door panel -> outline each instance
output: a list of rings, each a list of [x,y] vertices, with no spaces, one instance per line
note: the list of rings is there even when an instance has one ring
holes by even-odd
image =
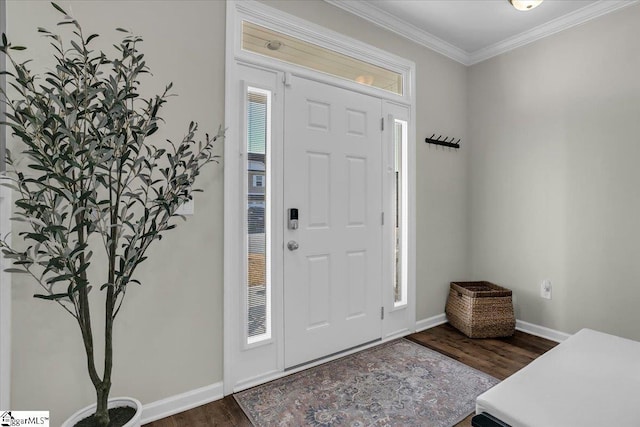
[[[307,159],[307,187],[305,190],[308,195],[313,195],[313,197],[307,198],[308,203],[305,210],[309,216],[309,228],[323,229],[329,227],[331,206],[331,157],[329,153],[312,153],[306,153]]]
[[[284,208],[299,208],[299,229],[285,229],[284,283],[285,329],[285,367],[291,367],[380,338],[381,334],[381,250],[382,228],[380,220],[382,201],[381,132],[380,127],[381,103],[379,99],[294,76],[285,93],[285,113]],[[299,247],[293,251],[287,248],[287,242],[296,242]]]

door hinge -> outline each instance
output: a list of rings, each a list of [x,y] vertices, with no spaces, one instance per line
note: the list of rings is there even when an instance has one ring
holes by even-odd
[[[384,307],[385,306],[381,307],[381,320],[384,320]]]
[[[384,131],[384,118],[381,118],[381,131]]]
[[[381,225],[384,225],[384,212],[382,212],[381,215]]]
[[[291,73],[289,72],[285,72],[283,76],[283,82],[285,87],[290,87],[291,85]]]

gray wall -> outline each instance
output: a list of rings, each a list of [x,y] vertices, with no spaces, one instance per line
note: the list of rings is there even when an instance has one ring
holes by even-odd
[[[155,246],[140,272],[143,285],[129,289],[124,309],[116,323],[115,340],[116,349],[113,395],[131,395],[146,403],[222,381],[222,234],[223,227],[222,166],[213,166],[201,176],[205,192],[195,197],[196,214]],[[465,67],[320,1],[288,2],[268,2],[268,4],[412,60],[417,64],[417,181],[418,249],[417,320],[442,314],[449,280],[467,277],[468,256],[467,179],[467,149],[456,151],[428,146],[421,140],[435,132],[466,139],[467,72]],[[130,28],[145,38],[143,49],[154,74],[144,85],[151,94],[161,89],[166,82],[173,81],[177,97],[170,100],[162,114],[167,123],[157,140],[181,137],[190,119],[199,121],[203,130],[215,131],[223,119],[225,2],[219,1],[143,1],[67,1],[60,3],[76,16],[88,32],[100,32],[104,47],[120,34],[113,31],[115,27]],[[36,285],[16,275],[13,286],[12,409],[47,409],[52,411],[53,425],[57,425],[76,409],[93,402],[92,389],[85,370],[80,336],[70,316],[52,304],[32,299]],[[34,67],[46,66],[46,41],[35,33],[38,26],[53,28],[59,17],[45,1],[8,1],[9,31],[12,39],[30,47],[26,54],[37,57]]]
[[[633,6],[473,66],[469,70],[469,136],[471,151],[470,190],[472,277],[484,278],[512,288],[516,296],[517,318],[570,333],[588,327],[640,340],[640,193],[640,166],[640,6]],[[546,278],[553,281],[553,300],[544,300],[539,297],[540,282]]]

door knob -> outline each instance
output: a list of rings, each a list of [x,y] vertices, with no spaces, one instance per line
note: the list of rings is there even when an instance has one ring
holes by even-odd
[[[299,244],[295,241],[289,241],[287,244],[287,248],[291,251],[297,250],[299,248]]]

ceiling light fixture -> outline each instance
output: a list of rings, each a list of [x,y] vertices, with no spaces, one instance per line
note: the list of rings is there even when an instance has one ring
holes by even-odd
[[[519,10],[520,11],[527,11],[532,9],[536,7],[541,4],[543,0],[509,0],[509,1],[515,9]]]

